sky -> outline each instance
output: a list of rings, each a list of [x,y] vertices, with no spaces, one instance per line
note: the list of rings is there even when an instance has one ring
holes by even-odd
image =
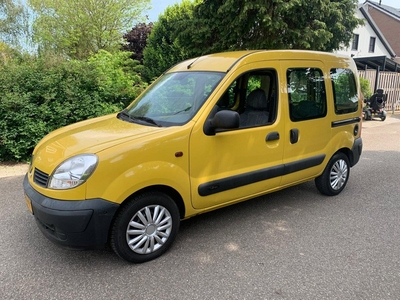
[[[381,4],[390,6],[394,8],[400,8],[400,1],[398,0],[382,0],[381,3]],[[379,3],[379,0],[375,0],[373,1]],[[360,2],[362,3],[365,1]]]
[[[147,13],[149,17],[149,21],[153,22],[157,21],[159,15],[163,13],[166,8],[170,5],[173,5],[182,1],[180,0],[152,0],[151,2],[152,8],[151,10],[147,12]],[[396,8],[400,8],[400,1],[398,0],[382,0],[382,4],[390,6]],[[362,0],[358,2],[361,3],[366,2]],[[373,1],[379,3],[379,0],[375,0]]]
[[[163,13],[164,11],[168,6],[176,4],[181,2],[181,0],[152,0],[151,3],[152,9],[147,12],[146,14],[148,15],[149,19],[150,22],[154,22],[157,21],[159,15]]]

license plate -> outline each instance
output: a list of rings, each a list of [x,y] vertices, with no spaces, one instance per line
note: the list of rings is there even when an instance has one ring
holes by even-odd
[[[27,195],[25,195],[25,200],[28,208],[31,213],[33,214],[32,204],[30,199],[29,199]]]

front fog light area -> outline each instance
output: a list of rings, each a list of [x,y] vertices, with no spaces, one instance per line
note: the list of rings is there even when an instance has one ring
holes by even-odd
[[[70,189],[80,185],[88,179],[95,169],[97,164],[98,160],[97,156],[92,154],[83,154],[85,155],[80,155],[70,158],[65,161],[55,169],[49,180],[48,188],[55,189]]]

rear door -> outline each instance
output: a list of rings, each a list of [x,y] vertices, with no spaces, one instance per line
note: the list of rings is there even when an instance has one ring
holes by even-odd
[[[285,167],[284,174],[282,178],[282,186],[312,178],[324,170],[324,162],[326,158],[326,148],[328,147],[331,136],[331,123],[328,117],[327,88],[327,81],[329,77],[324,73],[324,64],[319,61],[305,61],[282,61],[282,74],[285,74],[282,101],[287,109],[285,112],[287,121],[285,129],[284,152],[283,162]]]

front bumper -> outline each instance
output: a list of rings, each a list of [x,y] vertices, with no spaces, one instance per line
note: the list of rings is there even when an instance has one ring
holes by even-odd
[[[23,184],[25,194],[27,198],[28,208],[31,203],[31,208],[34,216],[40,229],[45,236],[53,242],[64,247],[73,249],[96,248],[103,248],[107,242],[110,225],[119,205],[102,199],[78,200],[70,201],[58,200],[47,197],[37,192],[30,184],[26,175]]]

